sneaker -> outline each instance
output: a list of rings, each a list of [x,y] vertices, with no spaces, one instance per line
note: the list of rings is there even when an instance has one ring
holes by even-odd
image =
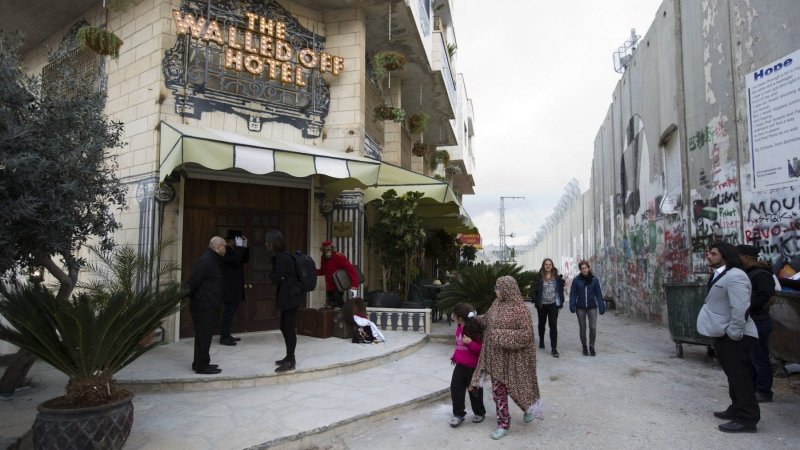
[[[540,340],[538,347],[538,348],[543,349],[545,348],[545,345],[543,341],[544,340]]]
[[[476,415],[472,418],[472,422],[475,423],[480,423],[484,421],[485,417],[484,415]]]
[[[454,428],[457,427],[463,423],[465,419],[465,417],[455,416],[453,416],[449,422],[450,426]]]
[[[587,346],[583,346],[583,354],[584,356],[588,356],[589,354],[588,348]]]
[[[593,346],[590,346],[589,349],[589,354],[592,356],[596,356],[596,354],[595,350]]]
[[[551,351],[551,355],[554,357],[558,358],[560,355],[558,351],[554,349]]]
[[[509,430],[501,428],[499,428],[490,434],[492,435],[490,435],[492,439],[497,440],[498,440],[505,436],[509,433]]]
[[[533,413],[531,412],[526,412],[525,414],[524,412],[523,421],[526,423],[531,423],[534,419],[535,417]]]

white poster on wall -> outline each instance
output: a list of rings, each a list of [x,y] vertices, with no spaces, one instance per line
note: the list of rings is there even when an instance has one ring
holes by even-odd
[[[800,49],[747,75],[746,85],[749,129],[749,138],[754,190],[761,191],[784,187],[800,185]]]

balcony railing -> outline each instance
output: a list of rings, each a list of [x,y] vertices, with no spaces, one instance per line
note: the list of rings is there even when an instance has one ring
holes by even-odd
[[[431,0],[418,0],[418,13],[420,17],[420,26],[422,30],[425,37],[429,36],[431,32]]]
[[[456,111],[456,88],[455,79],[450,62],[448,50],[445,41],[443,33],[438,31],[433,34],[439,37],[434,39],[434,40],[438,42],[441,71],[453,112]]]

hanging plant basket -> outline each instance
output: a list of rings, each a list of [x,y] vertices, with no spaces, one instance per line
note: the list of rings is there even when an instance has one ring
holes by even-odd
[[[421,112],[410,115],[407,121],[407,125],[410,133],[414,134],[418,134],[423,133],[426,131],[430,117],[427,113]]]
[[[412,148],[412,154],[415,156],[420,157],[424,157],[428,152],[428,147],[426,144],[419,142],[415,142]]]
[[[111,31],[103,28],[88,26],[84,26],[77,31],[76,38],[82,47],[87,48],[101,55],[110,56],[116,60],[119,56],[119,50],[123,43],[123,41]]]
[[[439,164],[447,166],[450,160],[450,156],[448,150],[437,150],[432,152],[430,160],[430,166],[431,170],[436,170]]]
[[[398,123],[402,123],[405,118],[405,110],[401,108],[395,108],[384,105],[375,108],[374,112],[374,116],[375,120],[391,120]]]
[[[379,79],[383,79],[387,72],[401,70],[406,62],[406,57],[403,53],[395,51],[382,51],[375,54],[371,63],[373,71],[378,78]]]

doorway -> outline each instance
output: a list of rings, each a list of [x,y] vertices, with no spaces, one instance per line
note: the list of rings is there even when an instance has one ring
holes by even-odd
[[[279,316],[275,302],[275,287],[269,282],[269,274],[272,268],[271,257],[267,254],[264,244],[265,231],[272,227],[284,233],[289,251],[308,249],[308,215],[309,193],[306,189],[191,179],[186,181],[184,192],[184,209],[182,253],[182,283],[187,283],[193,265],[207,248],[210,238],[215,235],[225,237],[229,230],[239,230],[247,238],[250,251],[249,262],[244,265],[244,284],[245,302],[240,304],[233,322],[232,333],[239,333],[279,329]],[[194,337],[189,307],[185,307],[181,313],[180,337]],[[214,333],[218,334],[222,308],[214,326]]]

